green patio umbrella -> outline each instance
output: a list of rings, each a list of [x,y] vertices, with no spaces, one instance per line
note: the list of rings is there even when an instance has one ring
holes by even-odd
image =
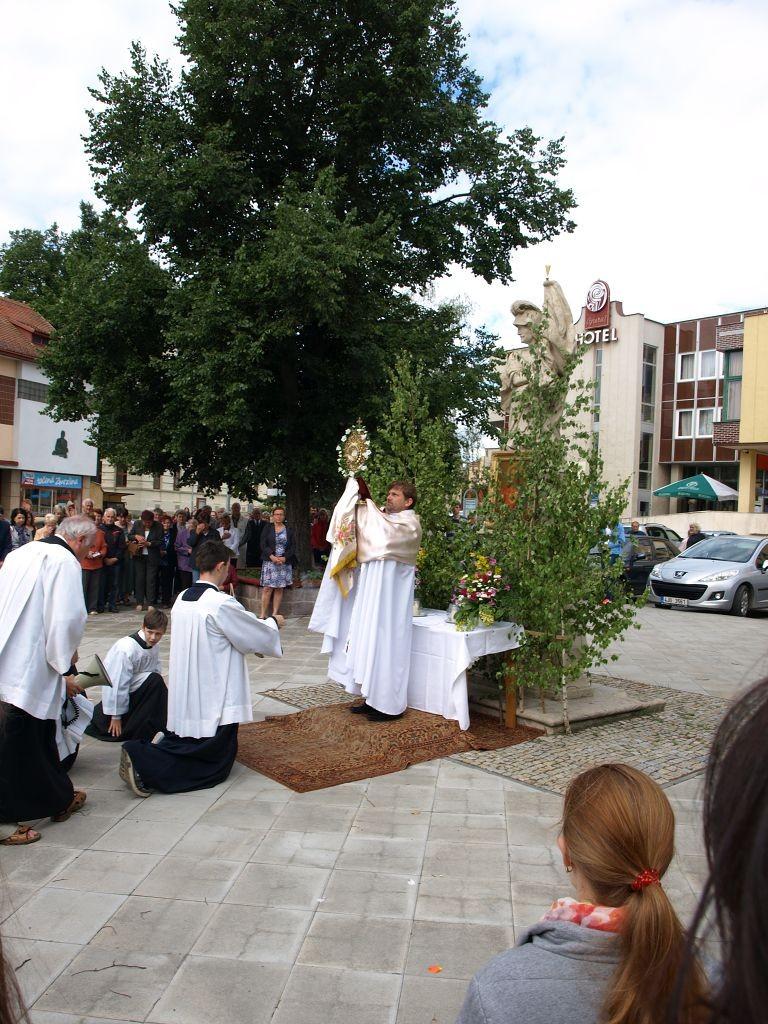
[[[738,498],[738,491],[702,473],[669,484],[653,491],[654,496],[674,498],[696,498],[704,500],[719,501],[733,500]]]

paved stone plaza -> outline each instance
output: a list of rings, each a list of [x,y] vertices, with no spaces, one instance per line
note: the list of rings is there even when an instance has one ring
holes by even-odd
[[[375,1024],[450,1024],[455,1018],[471,974],[569,887],[553,849],[561,798],[450,759],[421,764],[395,775],[306,794],[294,793],[236,763],[229,781],[209,791],[135,799],[117,776],[118,747],[86,739],[72,774],[76,785],[89,790],[86,808],[61,825],[42,823],[43,841],[27,848],[0,850],[5,881],[0,908],[3,932],[36,1024],[70,1024],[82,1020],[145,1020],[162,1024],[209,1024],[213,1022]],[[645,608],[637,615],[643,629],[629,634],[609,672],[619,677],[727,698],[765,672],[768,637],[767,617],[744,620]],[[282,662],[250,659],[255,716],[291,713],[292,707],[261,695],[269,689],[315,685],[326,680],[319,639],[306,632],[306,618],[286,624]],[[664,883],[684,916],[693,908],[705,868],[699,831],[699,777],[668,788],[678,817],[678,856]],[[80,654],[104,653],[114,639],[137,628],[140,616],[127,612],[90,619]],[[168,640],[161,647],[167,665]]]

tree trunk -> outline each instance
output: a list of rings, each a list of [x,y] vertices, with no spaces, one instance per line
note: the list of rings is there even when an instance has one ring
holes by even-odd
[[[310,500],[310,485],[308,481],[294,477],[288,477],[285,485],[286,503],[286,521],[294,530],[296,542],[296,553],[300,570],[305,572],[312,568],[312,555],[310,539],[310,520],[309,516]]]

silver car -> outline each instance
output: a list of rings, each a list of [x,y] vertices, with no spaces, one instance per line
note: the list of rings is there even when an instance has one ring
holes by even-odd
[[[768,609],[768,539],[734,535],[709,538],[691,546],[675,558],[655,566],[650,574],[648,595],[649,601],[663,607],[677,606],[694,609],[717,610],[745,617],[751,610]]]

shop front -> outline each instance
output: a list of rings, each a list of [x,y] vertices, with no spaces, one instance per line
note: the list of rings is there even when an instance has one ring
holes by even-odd
[[[65,504],[72,502],[80,509],[82,500],[83,476],[27,471],[21,470],[21,499],[30,501],[33,513],[37,515],[43,515],[52,511],[57,504]]]

